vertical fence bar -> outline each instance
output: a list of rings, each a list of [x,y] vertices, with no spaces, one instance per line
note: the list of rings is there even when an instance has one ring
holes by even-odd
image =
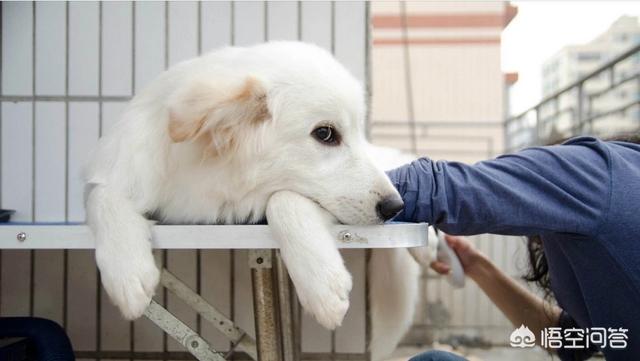
[[[534,109],[535,113],[535,121],[536,127],[535,136],[535,140],[534,144],[540,144],[541,137],[542,133],[542,128],[540,112],[541,108],[542,107],[538,106]]]
[[[576,133],[580,129],[584,119],[583,106],[584,108],[584,83],[582,82],[578,84],[577,93],[577,104],[576,119],[574,119],[574,123],[572,127],[572,133]]]
[[[589,121],[583,123],[581,126],[580,133],[584,133],[588,132],[593,134],[594,129],[593,128],[593,118],[592,120],[593,112],[593,105],[594,97],[590,95],[587,95],[586,100],[587,100],[586,109],[586,119]]]
[[[371,3],[366,1],[365,6],[365,58],[364,71],[365,81],[366,103],[367,105],[365,135],[367,140],[371,141],[371,127],[372,119],[371,121],[372,105],[372,69],[371,65],[372,43],[371,37],[372,31],[372,26],[370,8]]]
[[[401,12],[401,17],[402,26],[401,24],[402,33],[403,53],[406,97],[406,105],[410,124],[411,140],[411,147],[412,153],[417,154],[417,148],[416,121],[415,117],[413,93],[412,74],[412,69],[410,48],[408,31],[406,2],[400,2]]]
[[[557,121],[559,119],[560,115],[560,98],[559,96],[551,99],[550,101],[553,102],[554,110],[554,114],[553,121]]]
[[[65,2],[65,21],[64,28],[65,44],[64,49],[65,53],[64,58],[64,93],[65,97],[64,106],[64,160],[63,164],[64,182],[64,222],[68,222],[69,210],[68,194],[69,194],[68,168],[69,152],[69,103],[68,99],[69,91],[69,8],[69,2]],[[63,278],[64,282],[63,289],[64,294],[63,307],[63,324],[66,332],[69,324],[68,309],[69,300],[68,296],[69,288],[69,251],[65,249],[63,253]]]
[[[611,66],[608,71],[609,77],[609,87],[612,88],[613,88],[616,80],[615,79],[615,70],[614,66]]]
[[[135,20],[136,16],[136,9],[135,2],[131,0],[131,29],[130,27],[131,39],[130,50],[131,54],[130,65],[131,76],[130,81],[130,94],[135,97],[136,91],[136,82],[135,84],[136,76],[135,72],[136,68],[136,24]],[[130,361],[134,361],[134,354],[136,347],[136,340],[135,323],[133,320],[129,322],[129,335],[130,339],[129,346],[131,353]],[[199,328],[197,332],[200,332]]]
[[[639,74],[636,78],[636,94],[638,94],[636,98],[636,100],[640,100],[640,76]],[[640,134],[640,115],[638,115],[635,120],[636,120],[637,126],[637,130]],[[636,107],[638,114],[640,114],[640,105],[636,105]],[[1,124],[1,118],[0,120],[0,126]]]
[[[98,96],[100,100],[98,103],[98,137],[102,137],[102,108],[103,104],[101,100],[102,94],[102,55],[103,25],[102,23],[103,19],[102,2],[99,2],[98,13]],[[97,272],[98,276],[96,282],[96,298],[97,310],[96,314],[97,320],[96,325],[97,329],[96,336],[96,348],[99,353],[102,348],[102,291],[100,274],[99,269]],[[102,360],[98,356],[97,361]]]
[[[36,136],[36,120],[35,99],[32,99],[31,104],[31,188],[31,222],[35,221],[35,176],[36,169],[35,165],[36,151],[37,153],[35,140]],[[36,50],[36,2],[31,3],[32,17],[31,44],[32,49],[31,66],[31,92],[34,97],[36,93],[36,61],[37,57]],[[34,317],[34,310],[35,304],[34,300],[35,286],[35,251],[30,249],[30,271],[29,312],[30,316]]]

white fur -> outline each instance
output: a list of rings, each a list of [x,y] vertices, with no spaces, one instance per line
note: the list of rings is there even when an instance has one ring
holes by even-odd
[[[322,209],[315,203],[296,193],[285,191],[281,191],[272,196],[267,208],[267,219],[274,235],[280,242],[280,251],[288,271],[298,293],[301,305],[308,310],[318,310],[314,314],[319,323],[328,328],[333,329],[340,325],[349,305],[348,297],[352,287],[351,276],[344,265],[342,258],[336,246],[334,235],[329,232],[329,226],[336,220],[333,216]],[[301,240],[313,240],[313,242],[301,242]]]
[[[382,360],[392,352],[412,325],[419,294],[419,280],[421,272],[421,268],[414,260],[409,252],[423,255],[427,254],[427,246],[409,249],[374,249],[368,265],[369,279],[369,291],[371,322],[371,335],[370,350],[372,361]],[[376,161],[377,165],[383,169],[388,170],[395,168],[412,161],[415,157],[395,149],[370,145],[368,152]]]
[[[162,220],[174,223],[239,223],[260,221],[266,216],[273,232],[280,242],[282,255],[293,280],[302,305],[325,327],[332,329],[339,326],[348,307],[351,279],[327,227],[330,223],[363,224],[380,223],[375,206],[384,197],[399,196],[380,168],[373,163],[363,130],[365,111],[364,94],[360,85],[330,54],[316,46],[294,42],[274,42],[246,48],[226,48],[173,66],[133,99],[115,128],[101,140],[86,170],[88,223],[96,237],[96,257],[105,290],[127,319],[141,316],[158,283],[159,273],[152,256],[149,223],[143,215],[153,213]],[[394,348],[412,321],[419,269],[406,250],[375,251],[370,267],[372,274],[373,346],[374,359],[379,359]],[[322,145],[310,135],[315,126],[330,123],[341,133],[342,141],[339,146]],[[269,114],[262,114],[261,102]]]

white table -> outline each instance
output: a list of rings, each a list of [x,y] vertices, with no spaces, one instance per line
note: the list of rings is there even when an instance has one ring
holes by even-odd
[[[278,245],[267,225],[155,225],[152,229],[154,248],[163,249],[277,249]],[[0,223],[0,249],[94,249],[93,237],[88,227],[82,224],[26,223]],[[334,231],[339,248],[404,248],[425,246],[427,242],[427,224],[391,223],[384,225],[360,226],[334,225]]]
[[[298,359],[299,347],[296,336],[299,325],[296,325],[297,303],[281,259],[275,250],[279,248],[267,225],[154,225],[152,231],[154,248],[163,249],[250,249],[249,266],[251,267],[256,333],[255,341],[226,317],[166,270],[162,271],[161,284],[181,298],[229,338],[235,348],[244,352],[256,361],[293,361]],[[88,227],[82,224],[22,223],[0,223],[0,249],[94,249],[93,237]],[[428,224],[391,223],[386,225],[358,226],[336,225],[333,230],[338,248],[405,248],[426,246],[428,241]],[[153,300],[145,314],[152,321],[180,343],[199,360],[219,361],[226,359],[195,332]]]

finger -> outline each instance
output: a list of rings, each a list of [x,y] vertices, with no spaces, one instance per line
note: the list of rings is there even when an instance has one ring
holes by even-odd
[[[462,237],[449,235],[447,235],[449,234],[445,235],[445,240],[452,249],[456,250],[463,244],[463,240]]]
[[[461,243],[459,242],[463,239],[462,237],[448,234],[445,234],[444,236],[446,241],[451,244],[454,243]]]
[[[430,266],[433,270],[440,274],[447,274],[451,271],[451,267],[447,264],[439,261],[433,261]]]
[[[456,253],[460,252],[464,252],[470,248],[473,248],[470,243],[469,240],[464,237],[460,236],[458,236],[446,235],[445,239],[449,245]]]

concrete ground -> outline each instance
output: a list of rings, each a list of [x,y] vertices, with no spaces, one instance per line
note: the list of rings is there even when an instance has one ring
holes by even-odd
[[[433,347],[424,348],[414,347],[408,347],[404,346],[399,348],[393,353],[392,357],[385,361],[405,361],[415,355],[428,350],[436,349],[450,351],[457,353],[471,361],[511,361],[515,360],[522,361],[551,361],[552,357],[548,353],[537,347],[535,348],[519,349],[508,347],[474,348],[467,348],[453,351],[448,345],[436,345]]]

